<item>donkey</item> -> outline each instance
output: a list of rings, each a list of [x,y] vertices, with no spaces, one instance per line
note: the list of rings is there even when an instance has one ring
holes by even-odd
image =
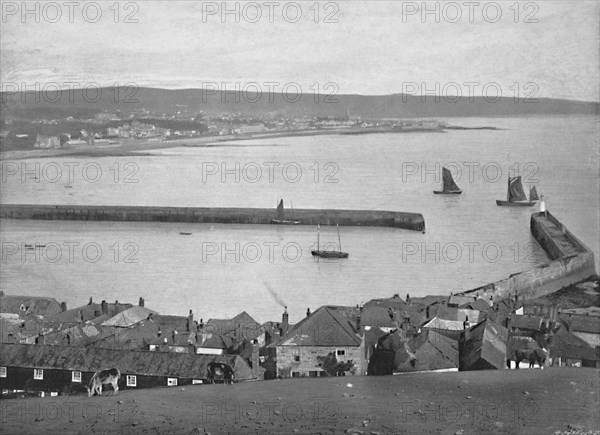
[[[215,383],[215,380],[221,380],[225,384],[233,384],[234,380],[234,372],[230,365],[224,363],[212,362],[208,365],[208,371],[207,375],[208,379],[211,383]]]
[[[92,397],[95,394],[102,395],[102,386],[105,384],[111,384],[113,388],[113,395],[118,394],[118,382],[121,376],[120,371],[116,368],[111,368],[111,369],[99,371],[93,375],[87,388],[88,393],[88,397]]]
[[[548,355],[548,351],[544,349],[520,349],[515,351],[515,355],[516,369],[520,368],[519,367],[519,363],[524,360],[529,361],[529,368],[533,368],[536,363],[538,364],[541,369],[543,369]]]

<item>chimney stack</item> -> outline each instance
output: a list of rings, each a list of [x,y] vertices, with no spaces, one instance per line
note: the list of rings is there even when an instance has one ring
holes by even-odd
[[[469,325],[468,316],[465,316],[465,319],[463,323],[463,330],[465,330],[465,331],[469,329]]]
[[[258,340],[254,339],[252,343],[252,353],[251,360],[252,368],[256,370],[259,366],[259,347]]]
[[[63,301],[60,305],[61,307],[62,312],[68,311],[67,310],[67,306],[66,302]]]
[[[88,305],[91,305],[93,302],[93,298],[90,296],[89,300]]]
[[[289,325],[289,316],[287,310],[287,306],[284,307],[284,312],[282,315],[281,334],[284,337],[287,333]]]
[[[177,334],[177,330],[173,330],[172,333],[172,338],[174,345],[176,341],[176,337],[178,333]]]
[[[187,327],[186,332],[192,332],[192,328],[194,320],[193,319],[193,313],[191,309],[189,311],[187,322]]]
[[[104,314],[108,314],[108,305],[106,301],[104,300],[102,300],[101,305],[102,313]]]
[[[310,308],[307,308],[306,315],[308,317],[310,316],[311,312]]]
[[[144,307],[145,305],[145,301],[143,297],[141,297],[140,296],[139,301],[138,305],[141,307]]]
[[[407,292],[406,299],[406,303],[410,305],[410,296]]]

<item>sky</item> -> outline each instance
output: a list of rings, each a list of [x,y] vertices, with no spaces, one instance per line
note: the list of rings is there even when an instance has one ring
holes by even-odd
[[[281,91],[292,81],[304,92],[372,95],[433,92],[444,95],[488,95],[544,97],[599,101],[600,65],[600,7],[597,1],[479,2],[470,9],[469,2],[426,2],[429,13],[423,14],[422,2],[347,1],[288,1],[227,2],[226,8],[233,12],[223,16],[224,2],[179,1],[95,2],[77,1],[71,8],[63,2],[23,2],[1,0],[0,76],[3,91],[13,82],[26,89],[51,83],[64,87],[71,83],[126,84],[177,89],[216,86],[224,90],[253,85],[261,90]]]

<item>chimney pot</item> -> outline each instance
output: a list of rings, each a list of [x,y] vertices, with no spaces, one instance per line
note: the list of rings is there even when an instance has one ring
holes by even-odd
[[[88,305],[91,305],[93,302],[93,298],[90,296],[89,300]]]

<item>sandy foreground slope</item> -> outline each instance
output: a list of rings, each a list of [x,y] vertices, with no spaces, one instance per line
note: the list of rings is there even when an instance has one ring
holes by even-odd
[[[294,379],[227,385],[200,385],[139,390],[122,390],[118,396],[105,395],[101,397],[67,396],[4,400],[0,401],[1,420],[0,434],[32,433],[61,434],[90,433],[118,433],[175,434],[198,433],[265,434],[352,433],[375,434],[478,434],[488,433],[511,434],[600,433],[599,370],[588,368],[550,368],[545,370],[513,370],[441,373],[419,373],[382,377],[348,377],[309,379]]]

